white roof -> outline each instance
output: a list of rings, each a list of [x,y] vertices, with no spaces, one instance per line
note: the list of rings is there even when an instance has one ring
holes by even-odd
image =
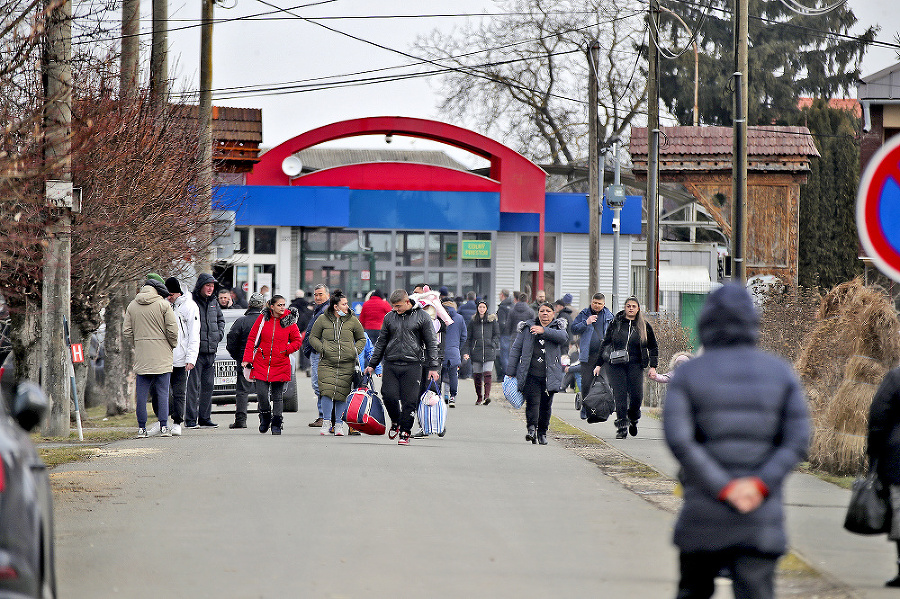
[[[711,281],[708,268],[702,265],[669,265],[662,263],[659,268],[659,291],[675,291],[705,293],[709,292]]]

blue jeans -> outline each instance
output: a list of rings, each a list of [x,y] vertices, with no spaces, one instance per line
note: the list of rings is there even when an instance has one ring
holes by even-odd
[[[459,366],[450,365],[449,361],[445,361],[442,368],[441,375],[441,382],[449,387],[449,395],[455,398],[458,391],[458,384]]]
[[[321,402],[325,416],[324,417],[325,420],[331,420],[332,408],[334,412],[334,418],[333,422],[337,423],[343,421],[343,415],[346,409],[348,402],[346,398],[340,401],[335,401],[325,396],[321,396]]]
[[[146,428],[147,420],[147,402],[152,385],[156,398],[168,398],[169,392],[170,373],[139,375],[136,375],[136,414],[139,428]],[[168,401],[157,401],[157,418],[162,426],[167,426],[169,411]]]
[[[509,352],[511,344],[511,337],[507,335],[500,335],[500,349],[499,353],[496,357],[496,361],[499,366],[498,373],[501,379],[507,374],[514,377],[514,372],[508,373],[507,370],[507,364]]]
[[[310,357],[312,388],[317,398],[318,416],[320,418],[324,418],[324,415],[322,398],[319,391],[318,380],[318,368],[321,356],[318,352],[311,352]]]

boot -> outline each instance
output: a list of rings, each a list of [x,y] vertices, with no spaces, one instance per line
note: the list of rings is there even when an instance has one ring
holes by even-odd
[[[628,420],[623,418],[624,419],[617,419],[614,423],[617,429],[616,439],[623,439],[627,438],[628,431],[627,433]]]
[[[480,405],[483,401],[482,396],[482,373],[473,373],[473,378],[476,395],[476,405]]]
[[[533,425],[529,425],[527,428],[527,432],[525,438],[526,441],[530,441],[533,445],[537,443],[537,436],[536,427]]]
[[[636,420],[630,420],[628,430],[630,435],[632,436],[636,436],[638,432],[638,428],[637,425],[638,421]]]
[[[235,422],[229,425],[229,429],[234,429],[247,428],[247,415],[244,413],[235,413]]]
[[[273,417],[271,423],[271,431],[272,435],[281,435],[282,431],[283,417],[280,415]]]
[[[271,415],[271,411],[265,411],[267,412],[259,411],[259,418],[260,422],[259,427],[259,432],[264,433],[268,432],[272,420]]]
[[[484,398],[483,405],[488,405],[491,400],[490,395],[492,379],[492,373],[483,373],[484,393]]]

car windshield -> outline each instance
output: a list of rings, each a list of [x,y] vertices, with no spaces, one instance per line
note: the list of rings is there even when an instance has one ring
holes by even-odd
[[[225,332],[217,347],[217,354],[222,355],[227,355],[226,345],[228,333],[236,320],[243,316],[245,311],[241,310],[225,309],[227,310],[223,310],[223,314],[225,321]]]

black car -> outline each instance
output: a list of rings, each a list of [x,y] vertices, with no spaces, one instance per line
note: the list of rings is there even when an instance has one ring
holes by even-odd
[[[15,384],[12,380],[14,373],[7,369],[12,360],[6,359],[0,370],[0,477],[0,597],[30,597],[42,599],[51,599],[57,596],[56,590],[52,496],[47,468],[40,458],[27,433],[38,425],[48,406],[46,397],[38,386],[30,382]]]
[[[213,393],[213,404],[225,404],[234,403],[234,397],[237,378],[237,362],[231,357],[226,348],[227,335],[235,321],[244,315],[245,309],[222,309],[225,320],[225,333],[217,348],[215,367],[215,375]],[[290,356],[292,367],[292,379],[285,385],[283,398],[284,402],[283,410],[289,412],[298,412],[298,402],[296,372],[297,351]],[[249,401],[257,401],[256,393],[252,393],[248,397]]]

